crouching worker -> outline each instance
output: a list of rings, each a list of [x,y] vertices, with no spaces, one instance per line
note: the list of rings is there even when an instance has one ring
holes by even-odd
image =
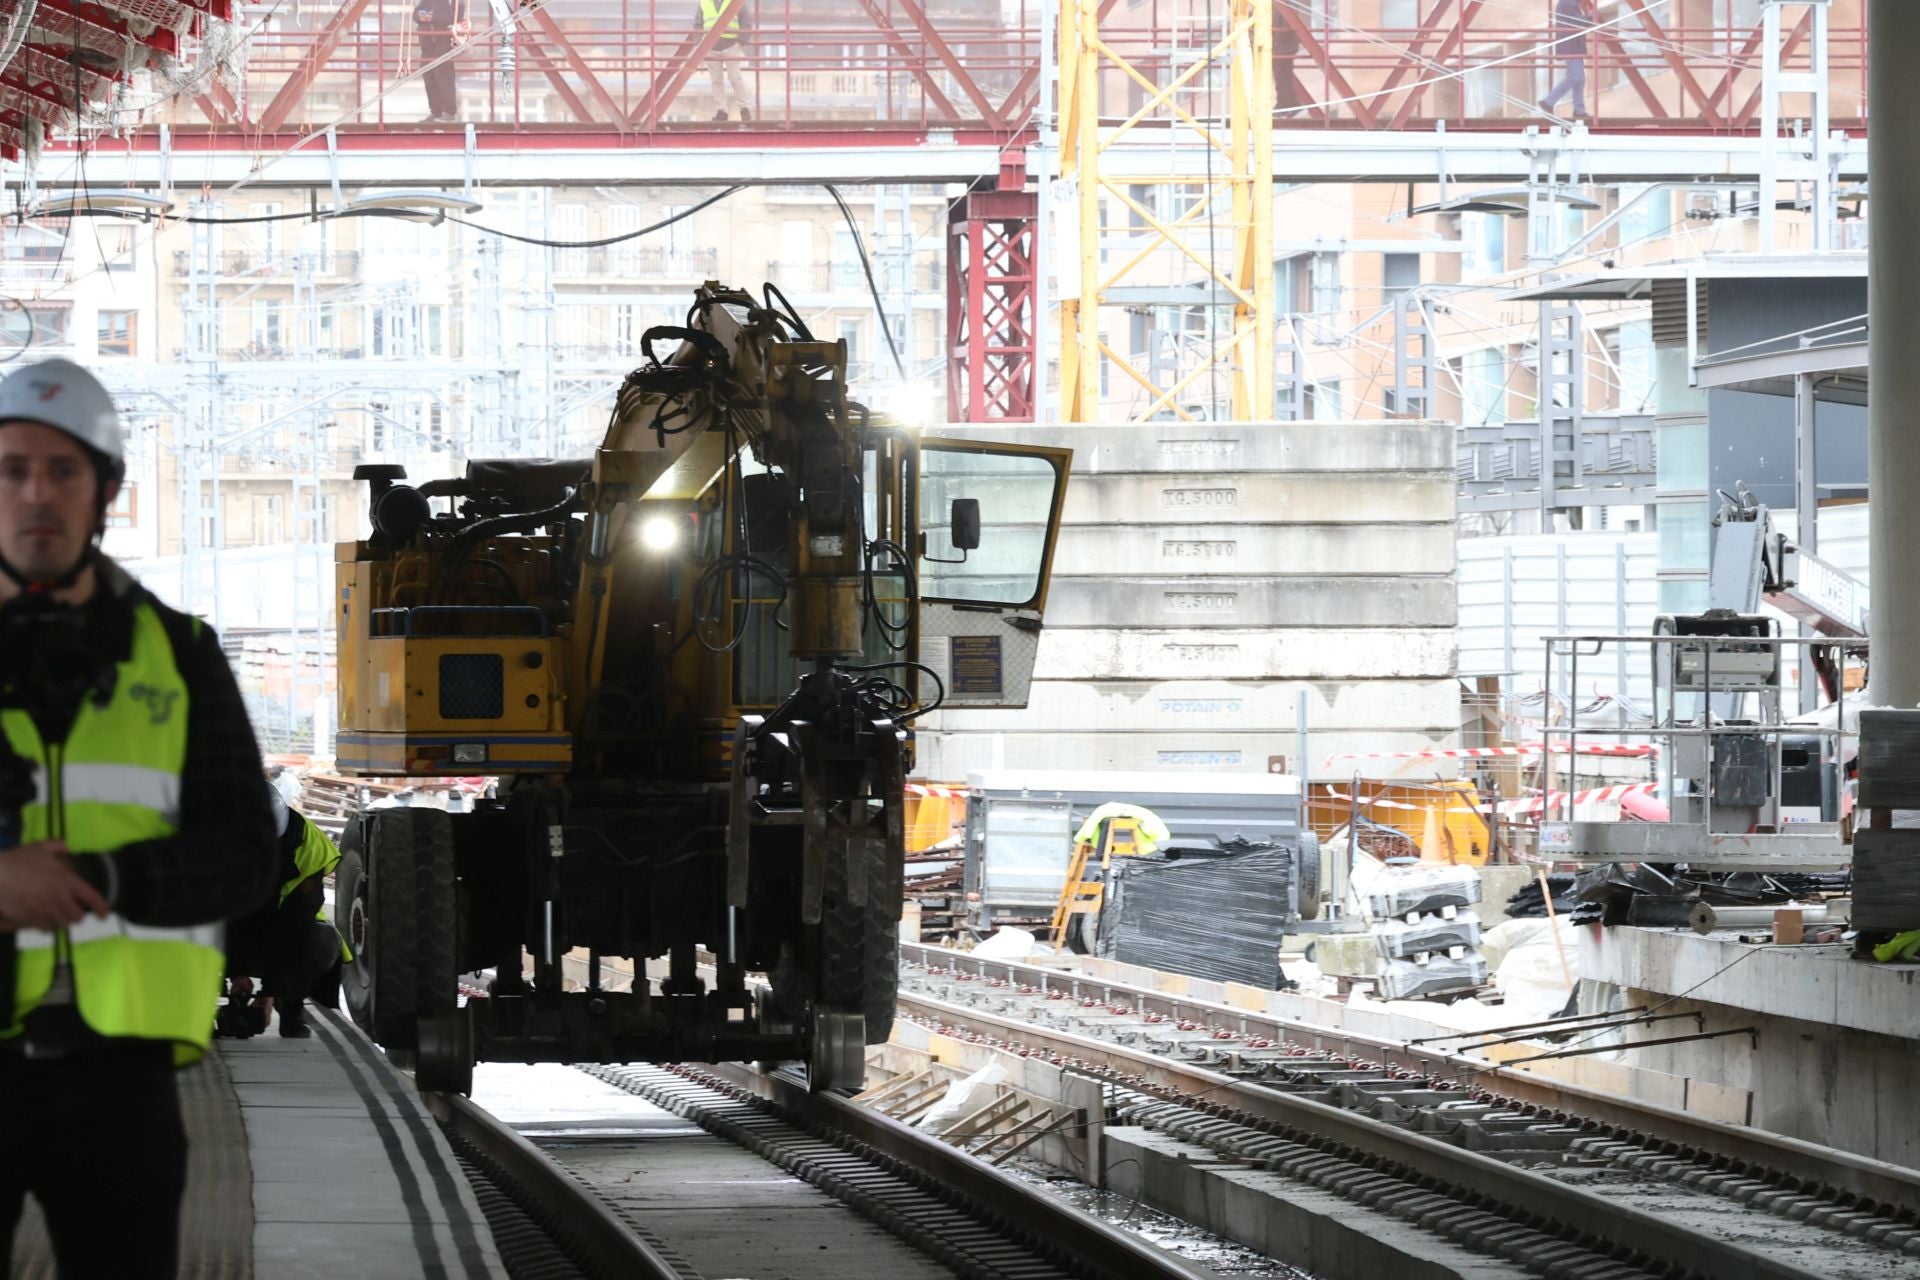
[[[337,1006],[344,944],[325,914],[323,878],[339,863],[340,851],[322,830],[285,803],[276,788],[268,787],[279,836],[280,863],[278,896],[230,923],[228,937],[229,1000],[216,1017],[216,1034],[239,1039],[263,1032],[276,1006],[280,1014],[279,1035],[292,1039],[311,1036],[303,1004],[308,998],[327,1006]]]

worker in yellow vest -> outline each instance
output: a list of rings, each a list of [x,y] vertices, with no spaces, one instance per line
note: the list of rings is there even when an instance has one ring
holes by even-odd
[[[306,1020],[303,1002],[309,998],[323,1006],[337,1006],[341,966],[347,953],[344,941],[325,915],[323,878],[336,868],[342,853],[321,828],[287,804],[279,788],[269,783],[268,794],[279,837],[279,888],[250,912],[229,924],[227,950],[230,1000],[216,1018],[216,1036],[244,1039],[264,1031],[272,1014],[278,1013],[278,1032],[282,1038],[308,1038],[313,1034]],[[254,978],[261,979],[256,997]]]
[[[124,474],[121,434],[112,398],[95,377],[69,360],[24,365],[0,381],[0,774],[29,778],[0,819],[11,847],[0,851],[0,1091],[9,1115],[0,1149],[0,1256],[6,1256],[27,1193],[41,1203],[63,1276],[173,1277],[187,1149],[172,1072],[206,1052],[222,971],[221,922],[272,890],[273,820],[259,781],[259,753],[236,683],[212,630],[161,604],[97,549]]]
[[[711,33],[731,7],[732,13],[709,49],[707,63],[716,105],[715,121],[728,121],[735,112],[741,122],[751,122],[750,99],[741,69],[745,63],[741,16],[750,0],[699,0],[703,33]]]

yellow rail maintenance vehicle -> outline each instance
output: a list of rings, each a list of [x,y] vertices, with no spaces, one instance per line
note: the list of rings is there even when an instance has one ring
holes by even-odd
[[[861,1080],[864,1045],[886,1039],[894,1010],[904,831],[904,791],[914,721],[935,708],[1023,707],[1038,639],[1070,458],[1065,450],[927,437],[875,421],[846,393],[844,343],[818,341],[771,287],[763,300],[710,282],[698,289],[685,324],[647,331],[644,364],[622,382],[605,439],[589,461],[471,460],[461,478],[408,485],[399,467],[369,466],[372,537],[338,546],[339,767],[365,776],[497,776],[496,795],[466,812],[387,807],[358,816],[344,836],[336,909],[353,952],[345,983],[352,1016],[389,1050],[414,1055],[420,1088],[467,1092],[475,1060],[539,1062],[806,1060],[815,1088],[846,1088]]]

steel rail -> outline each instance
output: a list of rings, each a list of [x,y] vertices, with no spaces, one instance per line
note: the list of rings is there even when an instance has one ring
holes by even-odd
[[[1568,1123],[1608,1126],[1672,1146],[1677,1154],[1719,1156],[1757,1169],[1773,1171],[1906,1214],[1920,1214],[1920,1171],[1783,1135],[1717,1121],[1648,1102],[1613,1095],[1419,1043],[1390,1040],[1046,966],[980,958],[934,945],[901,943],[902,961],[1021,983],[1039,990],[1057,990],[1083,997],[1111,993],[1144,1012],[1157,1012],[1209,1025],[1235,1026],[1248,1033],[1434,1077],[1542,1108]]]
[[[445,1093],[425,1093],[422,1100],[451,1136],[462,1141],[498,1171],[502,1190],[562,1248],[594,1274],[631,1280],[682,1280],[683,1271],[655,1250],[584,1184],[526,1137],[464,1097]]]
[[[1569,1238],[1594,1237],[1627,1245],[1655,1264],[1679,1274],[1719,1280],[1826,1280],[1823,1276],[1756,1249],[1698,1234],[1648,1212],[1428,1136],[1303,1097],[1263,1088],[1219,1073],[1107,1042],[905,992],[899,997],[902,1011],[951,1025],[987,1025],[1023,1050],[1038,1049],[1067,1061],[1104,1066],[1186,1095],[1201,1095],[1206,1103],[1224,1106],[1403,1169],[1412,1181],[1423,1180],[1464,1201],[1476,1196],[1507,1207],[1521,1218],[1549,1222]]]
[[[937,1185],[946,1187],[1010,1229],[1070,1258],[1083,1274],[1115,1280],[1215,1280],[1214,1273],[1107,1224],[934,1136],[835,1094],[810,1092],[804,1080],[784,1071],[764,1073],[731,1064],[701,1069],[752,1092],[803,1124],[840,1134],[875,1151]]]

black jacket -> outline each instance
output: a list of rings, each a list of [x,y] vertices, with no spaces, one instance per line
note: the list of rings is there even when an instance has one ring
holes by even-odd
[[[114,890],[109,906],[135,924],[182,926],[220,921],[248,909],[275,891],[278,845],[273,817],[263,783],[261,758],[242,697],[214,630],[160,603],[116,565],[102,558],[98,563],[99,589],[72,617],[20,614],[20,598],[0,609],[0,669],[12,675],[0,692],[7,705],[27,705],[45,739],[64,742],[83,694],[51,700],[40,697],[78,663],[89,673],[109,671],[130,652],[133,606],[143,601],[152,604],[167,631],[188,696],[188,740],[182,775],[178,829],[175,835],[128,846],[105,855],[78,859],[75,866],[103,891]],[[112,876],[102,863],[111,859]]]

